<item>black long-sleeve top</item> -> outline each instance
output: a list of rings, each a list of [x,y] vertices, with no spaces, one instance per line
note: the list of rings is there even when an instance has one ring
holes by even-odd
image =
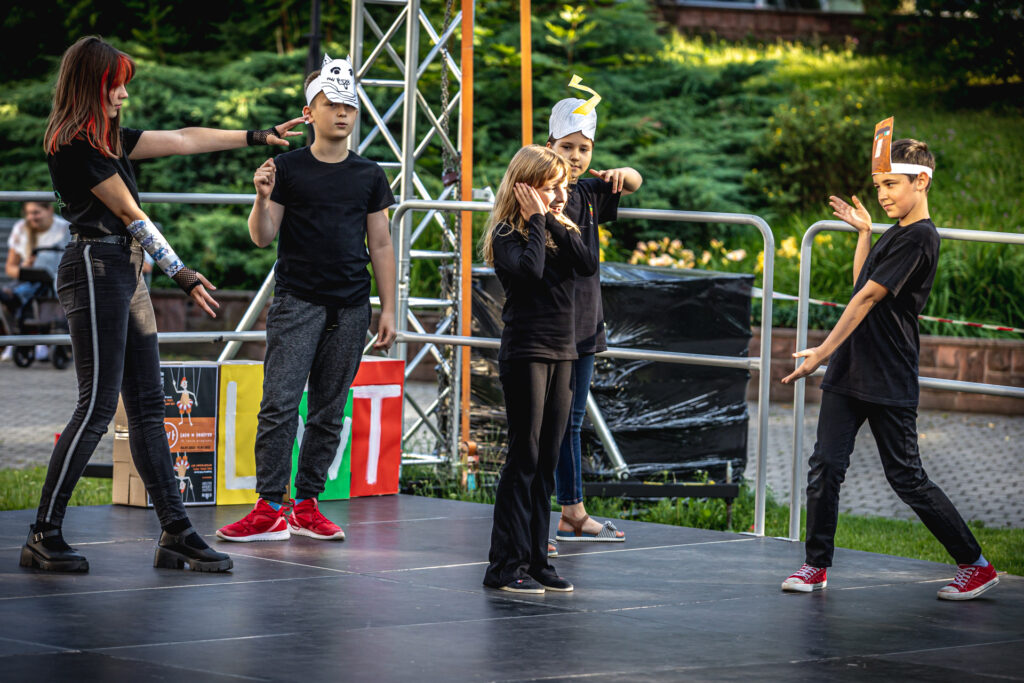
[[[506,296],[501,317],[504,324],[498,360],[533,358],[548,360],[573,360],[578,358],[575,341],[574,288],[575,277],[592,275],[598,268],[598,259],[575,232],[568,231],[551,213],[533,215],[528,222],[529,238],[525,238],[506,224],[500,224],[493,242],[494,269]],[[548,250],[545,245],[547,233],[551,235],[558,251]]]

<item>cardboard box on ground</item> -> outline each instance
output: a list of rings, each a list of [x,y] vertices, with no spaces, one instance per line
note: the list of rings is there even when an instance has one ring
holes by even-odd
[[[263,363],[247,361],[232,361],[221,363],[162,363],[165,384],[166,428],[175,471],[187,504],[252,504],[257,500],[254,448],[263,381]],[[329,469],[322,500],[340,500],[354,496],[397,494],[401,452],[404,362],[380,357],[364,357],[349,393],[337,456]],[[144,507],[148,502],[144,486],[131,461],[126,415],[120,402],[115,420],[114,459],[114,503]],[[307,397],[304,393],[299,409],[298,433],[291,453],[293,485],[307,414]],[[207,414],[199,410],[215,403],[213,430],[208,429]],[[215,371],[213,381],[186,368],[202,368]],[[207,493],[212,488],[212,498],[190,501],[190,495]],[[212,430],[215,447],[208,451],[197,449],[207,447]],[[208,393],[212,384],[216,401]]]

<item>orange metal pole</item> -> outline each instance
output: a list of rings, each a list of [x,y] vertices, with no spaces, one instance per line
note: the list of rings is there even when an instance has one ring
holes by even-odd
[[[520,0],[521,59],[522,142],[524,146],[532,143],[533,136],[532,67],[531,0]]]
[[[461,116],[461,200],[472,201],[473,172],[473,64],[474,51],[473,36],[475,17],[475,0],[462,0],[461,55],[462,87]],[[467,211],[461,214],[460,254],[462,278],[461,289],[462,315],[460,321],[460,335],[471,336],[473,229],[473,213]],[[469,437],[470,410],[471,348],[461,346],[461,352],[460,441],[467,441]]]

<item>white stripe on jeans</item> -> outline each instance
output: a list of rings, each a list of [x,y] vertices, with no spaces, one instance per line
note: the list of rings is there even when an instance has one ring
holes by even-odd
[[[88,286],[93,368],[92,375],[92,384],[90,401],[84,417],[64,457],[60,474],[52,492],[44,522],[50,523],[57,495],[64,481],[72,458],[81,437],[88,424],[95,406],[98,387],[99,369],[99,362],[98,335],[96,315],[94,281],[91,254],[91,245],[87,244],[84,249],[84,261]]]

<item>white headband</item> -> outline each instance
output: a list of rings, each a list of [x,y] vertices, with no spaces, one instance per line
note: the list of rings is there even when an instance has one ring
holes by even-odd
[[[574,74],[568,86],[589,93],[593,96],[588,101],[577,98],[563,99],[554,105],[549,121],[549,134],[551,138],[557,140],[576,132],[580,132],[591,141],[595,140],[597,121],[596,107],[602,98],[592,89],[583,85],[579,76]]]
[[[329,101],[337,103],[343,103],[359,109],[359,102],[355,89],[355,81],[353,72],[350,62],[346,59],[332,59],[325,53],[320,73],[305,89],[307,105],[310,105],[318,93],[323,92]]]
[[[891,163],[891,168],[890,173],[897,174],[904,174],[917,175],[920,173],[926,173],[929,178],[933,178],[933,169],[924,165],[901,163]]]

